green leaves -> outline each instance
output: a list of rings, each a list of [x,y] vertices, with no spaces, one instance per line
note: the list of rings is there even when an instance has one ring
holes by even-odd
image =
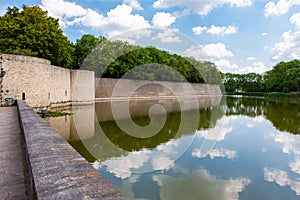
[[[300,92],[300,60],[294,60],[287,62],[281,62],[276,64],[272,70],[268,71],[263,75],[258,74],[254,73],[242,74],[237,74],[225,73],[223,79],[225,88],[227,92],[243,91],[244,92]]]
[[[64,67],[71,67],[72,61],[72,53],[74,49],[67,37],[63,35],[63,33],[58,24],[58,20],[48,16],[46,11],[43,11],[40,7],[36,6],[31,7],[24,5],[21,11],[15,7],[12,8],[8,7],[6,14],[0,17],[0,53],[8,53],[10,54],[16,51],[21,51],[25,53],[25,55],[32,56],[36,56],[50,60],[52,64]]]

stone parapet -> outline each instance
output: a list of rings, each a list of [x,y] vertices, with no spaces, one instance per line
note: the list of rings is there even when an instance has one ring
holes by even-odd
[[[95,169],[77,152],[53,129],[40,117],[23,101],[19,100],[17,103],[21,128],[23,132],[26,146],[27,163],[30,167],[31,177],[32,182],[31,186],[37,199],[49,199],[53,200],[58,199],[111,199],[115,200],[122,199],[127,199],[117,190]]]

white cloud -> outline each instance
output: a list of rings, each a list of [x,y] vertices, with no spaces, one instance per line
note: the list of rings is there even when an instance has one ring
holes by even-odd
[[[224,158],[233,159],[237,156],[237,152],[233,150],[223,149],[215,149],[211,150],[208,154],[205,155],[201,153],[201,149],[195,149],[194,151],[193,149],[192,156],[198,158],[203,158],[208,156],[212,159],[217,158],[215,157]]]
[[[109,23],[107,19],[104,19],[106,18],[95,11],[90,9],[87,9],[87,13],[83,16],[80,18],[78,18],[81,23],[85,26],[96,28],[100,28],[104,25],[108,24]]]
[[[42,0],[42,4],[41,6],[43,9],[48,11],[50,16],[54,17],[59,19],[60,25],[64,26],[70,26],[76,24],[80,24],[101,31],[105,34],[110,38],[123,32],[126,32],[130,30],[150,28],[149,21],[145,20],[143,16],[136,14],[132,14],[133,8],[140,9],[138,1],[134,0],[124,0],[125,4],[119,5],[113,9],[110,10],[105,16],[89,8],[84,8],[76,3],[70,2],[63,0]]]
[[[68,24],[72,24],[73,18],[76,17],[80,17],[86,15],[88,12],[88,10],[83,8],[82,6],[76,4],[76,3],[64,1],[65,0],[42,0],[41,3],[42,3],[41,8],[45,10],[47,10],[49,15],[55,18],[58,18],[59,20],[60,25],[63,27],[67,26]]]
[[[295,160],[294,161],[289,163],[289,166],[293,172],[300,174],[300,157],[299,156],[295,156]]]
[[[297,13],[293,14],[290,18],[290,22],[294,25],[296,25],[294,26],[298,29],[300,29],[300,13]]]
[[[254,57],[253,57],[247,57],[246,60],[249,61],[253,61],[258,59]]]
[[[148,160],[150,151],[148,151],[144,150],[144,151],[137,152],[133,152],[129,153],[126,157],[122,157],[112,158],[105,161],[104,163],[107,167],[107,170],[111,173],[115,174],[118,177],[122,179],[128,178],[131,176],[132,172],[134,169],[136,170],[143,166]],[[100,167],[100,165],[94,165],[94,167]]]
[[[107,20],[109,21],[109,25],[103,28],[103,30],[107,33],[111,35],[115,35],[119,33],[125,32],[129,30],[140,29],[149,28],[150,26],[149,22],[145,20],[143,16],[136,14],[132,15],[132,7],[128,6],[129,5],[122,4],[111,10],[107,13]],[[111,33],[112,31],[116,33],[112,34]]]
[[[280,0],[276,3],[272,2],[268,2],[265,6],[265,15],[266,17],[274,15],[275,16],[279,16],[285,14],[289,12],[290,8],[296,5],[300,5],[300,1],[298,0]]]
[[[212,25],[207,31],[207,33],[209,33],[213,35],[218,35],[233,34],[237,33],[237,29],[238,31],[237,27],[233,26],[233,25],[225,27],[227,26],[218,27],[220,26],[218,26]]]
[[[299,49],[300,43],[300,31],[293,32],[290,30],[288,31],[283,33],[281,37],[282,41],[280,42],[275,43],[274,47],[270,50],[275,54],[272,58],[272,59],[277,60],[283,60],[300,59],[300,47]]]
[[[0,5],[0,16],[2,16],[6,13],[7,9],[9,6],[10,5]],[[10,7],[12,7],[11,5]]]
[[[106,166],[108,171],[118,177],[122,179],[130,178],[135,173],[141,173],[150,172],[156,170],[167,170],[175,166],[175,161],[178,157],[182,155],[186,149],[191,143],[195,137],[192,136],[183,138],[179,140],[171,140],[165,143],[159,145],[154,149],[151,150],[147,149],[142,149],[138,151],[128,152],[128,154],[123,156],[110,158],[102,162],[96,162],[92,165],[97,169],[101,168],[102,166]]]
[[[157,158],[151,160],[153,168],[153,170],[166,170],[170,169],[170,168],[175,166],[174,160],[173,160],[166,156],[160,156],[156,157]]]
[[[218,60],[214,62],[217,67],[223,71],[233,71],[238,69],[239,67],[235,64],[229,63],[231,62],[225,59],[221,59],[219,60]]]
[[[241,178],[232,178],[227,180],[221,179],[213,175],[205,169],[201,169],[190,173],[185,171],[184,169],[179,169],[181,174],[184,174],[183,178],[174,177],[162,174],[156,174],[152,176],[152,180],[157,182],[158,185],[161,186],[159,191],[160,199],[171,199],[175,200],[182,199],[196,199],[200,197],[209,197],[209,199],[224,199],[239,200],[239,193],[243,191],[247,185],[251,183],[251,179]],[[182,190],[179,196],[175,191],[178,190],[179,184]]]
[[[295,191],[296,195],[300,195],[300,181],[298,180],[293,180],[288,177],[288,173],[286,171],[277,169],[264,168],[264,179],[269,182],[274,182],[278,184],[278,185],[282,187],[285,186],[290,186],[293,191]]]
[[[239,69],[239,73],[249,73],[253,72],[256,73],[261,74],[267,71],[267,69],[264,63],[262,62],[256,62],[251,65],[253,66],[250,66],[242,68]]]
[[[221,43],[212,43],[203,46],[201,45],[197,46],[193,46],[186,50],[185,50],[184,54],[188,56],[191,56],[199,60],[208,59],[217,59],[229,57],[233,57],[233,53],[231,51],[227,50],[225,44]]]
[[[200,15],[206,15],[211,12],[214,8],[222,6],[227,4],[228,5],[238,7],[244,7],[251,6],[253,2],[252,0],[210,0],[212,1],[207,0],[203,1],[195,0],[188,0],[190,1],[182,0],[176,0],[178,1],[170,0],[158,0],[153,3],[153,7],[156,8],[169,8],[177,6],[182,8],[191,10],[191,11]]]
[[[276,134],[274,133],[270,135],[274,138],[275,142],[280,143],[282,152],[289,155],[289,157],[293,157],[294,159],[289,164],[290,169],[295,173],[296,173],[300,174],[300,142],[297,136],[298,135],[292,135],[288,133],[283,132],[279,132]],[[299,196],[300,194],[300,188],[299,190]]]
[[[268,34],[269,33],[266,32],[262,33],[262,36],[267,36]]]
[[[196,26],[198,27],[193,27],[192,30],[195,35],[200,35],[204,32],[207,31],[207,27]]]
[[[179,30],[177,29],[168,29],[158,32],[156,36],[152,37],[153,40],[158,40],[162,43],[180,43],[182,42],[180,38],[177,33],[178,33]]]
[[[232,120],[233,120],[237,119],[233,116],[224,116],[220,119],[219,119],[214,127],[214,128],[209,129],[205,130],[201,130],[197,131],[196,132],[197,137],[206,139],[206,140],[219,142],[224,140],[227,134],[229,134],[233,129],[233,127],[229,126],[224,126],[226,125]]]
[[[50,15],[56,18],[63,17],[68,17],[66,18],[72,17],[76,17],[84,15],[87,13],[87,10],[85,9],[81,6],[76,4],[76,3],[64,1],[65,0],[43,0],[41,1],[42,5],[42,8],[47,10],[49,14]]]
[[[133,8],[139,10],[143,10],[142,6],[140,4],[137,0],[123,0],[123,4],[128,4],[129,5]]]
[[[199,35],[203,33],[204,32],[206,32],[212,35],[220,35],[233,34],[237,33],[238,28],[237,27],[233,25],[227,26],[218,26],[212,25],[210,28],[198,26],[199,27],[195,27],[191,30],[193,30],[194,34]]]
[[[152,23],[154,27],[160,27],[165,28],[169,26],[175,22],[176,21],[176,17],[173,16],[169,13],[162,12],[158,12],[153,16]]]

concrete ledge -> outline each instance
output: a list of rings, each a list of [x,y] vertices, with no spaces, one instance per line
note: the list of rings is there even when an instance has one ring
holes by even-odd
[[[32,186],[37,199],[122,199],[127,199],[117,190],[95,169],[78,153],[53,129],[40,117],[23,101],[18,100],[17,103],[20,120],[20,124],[23,131],[26,144],[27,155],[29,164],[32,181]]]

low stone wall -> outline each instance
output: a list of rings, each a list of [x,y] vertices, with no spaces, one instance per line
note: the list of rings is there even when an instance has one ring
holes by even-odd
[[[30,173],[32,177],[32,191],[35,191],[35,195],[37,199],[122,199],[127,199],[117,190],[95,169],[78,153],[53,129],[40,117],[23,101],[17,101],[19,115],[21,128],[24,134],[25,145],[26,145],[27,162],[30,167]]]
[[[219,85],[196,84],[192,84],[184,82],[178,82],[158,81],[136,80],[122,79],[118,79],[102,78],[100,79],[96,79],[96,86],[95,97],[98,98],[124,97],[140,97],[177,96],[189,96],[198,95],[221,96],[222,94]]]

